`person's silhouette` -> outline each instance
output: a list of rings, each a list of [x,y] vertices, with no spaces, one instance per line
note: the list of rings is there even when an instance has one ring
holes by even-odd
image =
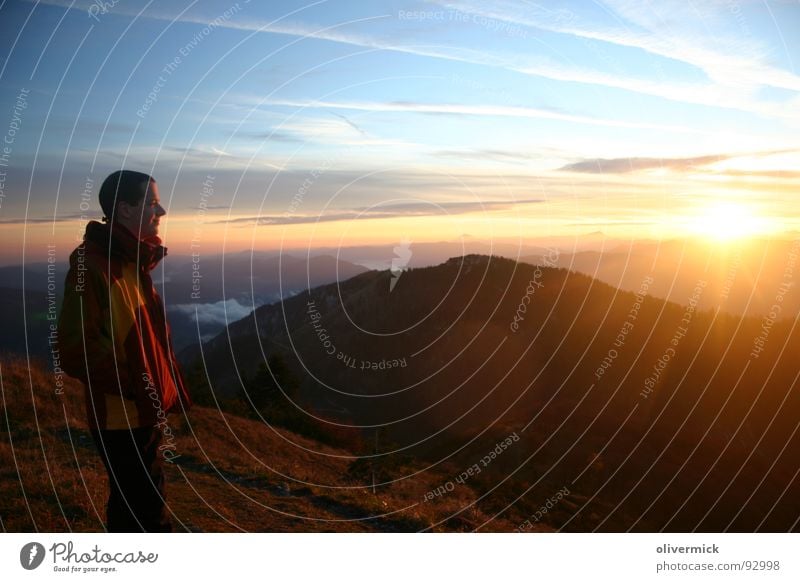
[[[92,221],[87,225],[83,243],[71,254],[59,324],[59,340],[65,372],[85,383],[86,409],[90,429],[108,473],[110,492],[107,507],[107,527],[109,531],[172,531],[165,501],[162,455],[159,449],[163,434],[170,430],[166,420],[169,412],[186,410],[192,404],[174,354],[163,305],[152,283],[150,272],[167,253],[158,236],[160,222],[166,212],[161,205],[157,182],[147,174],[122,169],[107,176],[98,195],[105,216],[104,223]]]

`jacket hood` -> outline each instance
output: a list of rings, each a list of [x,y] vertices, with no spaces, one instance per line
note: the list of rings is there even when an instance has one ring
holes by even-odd
[[[99,248],[104,253],[110,252],[111,256],[119,258],[125,261],[134,262],[140,265],[143,270],[150,271],[167,255],[167,248],[162,246],[160,237],[155,237],[145,240],[140,240],[125,227],[117,223],[102,223],[95,221],[90,221],[87,225],[84,237],[85,242]]]

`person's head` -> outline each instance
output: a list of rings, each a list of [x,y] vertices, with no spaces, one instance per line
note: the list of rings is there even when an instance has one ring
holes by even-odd
[[[158,235],[159,222],[161,217],[166,214],[166,210],[161,206],[157,184],[154,178],[144,173],[128,170],[121,170],[113,173],[104,180],[99,193],[99,201],[107,221],[112,221],[125,227],[141,240],[151,238]]]

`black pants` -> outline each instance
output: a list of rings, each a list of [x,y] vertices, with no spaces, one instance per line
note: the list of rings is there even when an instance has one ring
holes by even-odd
[[[172,530],[165,502],[164,475],[161,456],[158,450],[161,439],[161,431],[156,427],[143,427],[126,430],[91,430],[92,435],[108,474],[110,493],[107,504],[107,528],[109,532],[168,532]]]

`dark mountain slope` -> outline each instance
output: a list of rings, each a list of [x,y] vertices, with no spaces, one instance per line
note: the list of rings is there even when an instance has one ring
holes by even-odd
[[[279,353],[302,381],[296,404],[308,414],[359,427],[367,437],[381,427],[397,451],[430,461],[448,460],[463,464],[503,436],[516,432],[522,440],[490,468],[493,486],[513,473],[493,495],[504,501],[545,479],[578,487],[608,504],[605,515],[579,507],[574,518],[560,525],[584,530],[589,522],[600,529],[743,530],[791,528],[800,511],[796,500],[798,459],[786,452],[797,446],[797,422],[800,398],[793,388],[799,368],[792,355],[800,346],[800,338],[788,319],[772,323],[764,333],[762,320],[721,315],[620,290],[564,269],[538,268],[495,257],[467,256],[437,266],[404,272],[390,292],[390,272],[371,272],[259,309],[204,346],[203,357],[213,389],[221,396],[234,396],[267,356]],[[698,303],[706,290],[701,284],[686,297],[686,304]],[[763,351],[752,356],[755,341],[763,342]],[[198,356],[198,351],[183,354],[188,361]]]

